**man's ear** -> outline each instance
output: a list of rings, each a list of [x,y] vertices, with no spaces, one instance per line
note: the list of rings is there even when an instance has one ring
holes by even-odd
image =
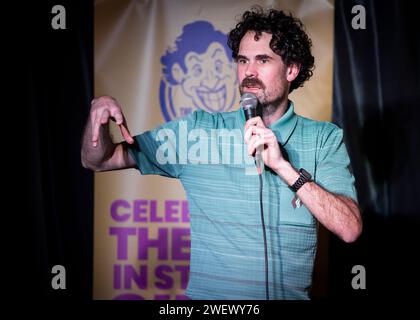
[[[171,74],[173,78],[177,83],[181,83],[184,77],[185,76],[183,71],[181,67],[178,63],[174,63],[172,66],[171,70]]]
[[[298,76],[300,69],[301,65],[299,64],[289,64],[287,68],[287,72],[286,76],[288,81],[291,82]]]

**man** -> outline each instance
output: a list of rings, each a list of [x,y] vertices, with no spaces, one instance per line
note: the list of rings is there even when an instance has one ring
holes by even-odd
[[[311,42],[297,19],[276,10],[264,12],[259,7],[244,13],[242,19],[229,34],[228,42],[237,63],[237,72],[241,95],[247,92],[255,94],[258,99],[262,116],[245,120],[243,110],[221,113],[198,111],[132,138],[118,102],[109,96],[93,99],[90,119],[87,125],[82,146],[82,162],[85,167],[98,171],[132,168],[138,168],[142,174],[156,174],[180,179],[186,191],[190,207],[191,225],[191,251],[189,283],[186,294],[193,299],[308,299],[317,242],[317,222],[321,224],[346,242],[354,242],[361,233],[362,223],[356,200],[353,177],[348,168],[350,164],[343,140],[342,130],[330,123],[314,121],[295,115],[293,103],[287,99],[289,92],[301,86],[312,74],[314,60],[310,52]],[[207,132],[218,129],[228,133],[232,130],[240,130],[243,139],[238,143],[245,147],[250,158],[259,147],[265,167],[261,175],[263,183],[262,203],[265,226],[261,223],[259,176],[246,174],[246,164],[219,160],[216,164],[207,158],[200,162],[182,161],[191,144],[189,139],[186,146],[170,137],[179,137],[180,127],[201,131],[208,138]],[[126,142],[113,144],[108,131],[108,123],[111,118],[119,127]],[[230,148],[226,141],[212,146],[207,153],[216,153],[217,158]],[[166,161],[161,148],[164,143],[168,145],[167,152],[175,152],[175,161]]]

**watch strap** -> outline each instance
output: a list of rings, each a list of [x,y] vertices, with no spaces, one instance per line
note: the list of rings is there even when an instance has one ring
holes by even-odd
[[[289,186],[289,187],[293,192],[297,192],[305,183],[311,181],[311,177],[309,173],[303,169],[301,168],[299,171],[300,175],[299,177],[293,185]]]

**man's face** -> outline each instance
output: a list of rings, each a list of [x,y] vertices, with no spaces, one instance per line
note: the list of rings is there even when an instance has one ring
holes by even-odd
[[[238,76],[240,93],[249,92],[255,94],[262,105],[271,104],[279,104],[287,95],[289,90],[290,84],[288,80],[288,68],[283,62],[281,57],[272,51],[270,47],[271,34],[263,32],[256,42],[254,38],[256,32],[250,31],[245,34],[240,43],[237,61],[237,72]]]

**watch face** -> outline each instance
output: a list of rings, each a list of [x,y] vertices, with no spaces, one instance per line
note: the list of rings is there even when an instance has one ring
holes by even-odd
[[[303,176],[308,180],[312,179],[311,178],[311,174],[304,169],[302,168],[300,171]]]

